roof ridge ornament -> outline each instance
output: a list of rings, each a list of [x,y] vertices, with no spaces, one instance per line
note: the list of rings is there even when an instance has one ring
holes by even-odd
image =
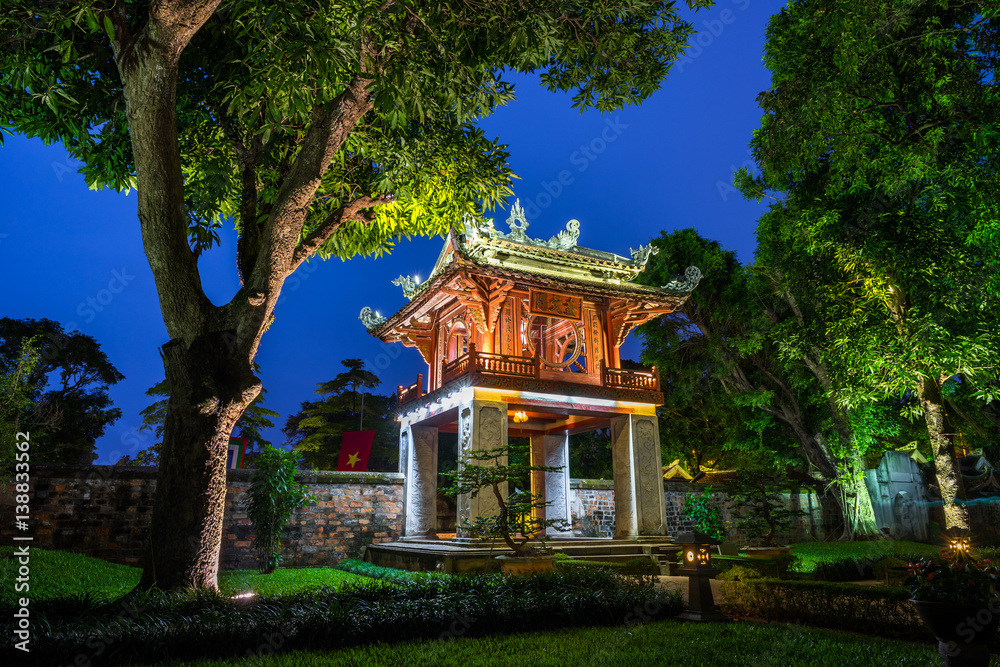
[[[684,280],[676,280],[663,285],[662,288],[670,291],[688,293],[692,292],[699,283],[703,276],[699,268],[695,266],[688,266],[684,273]]]
[[[405,276],[400,275],[398,278],[391,281],[393,285],[401,286],[404,295],[408,300],[412,300],[416,293],[419,283],[418,279],[409,276]]]
[[[371,308],[366,306],[360,312],[359,318],[366,330],[371,331],[387,321],[387,318],[381,316]]]
[[[645,266],[650,256],[658,254],[659,250],[658,248],[654,247],[652,243],[644,245],[640,245],[638,249],[634,249],[630,248],[630,253],[633,261],[633,265],[641,271]]]
[[[566,229],[560,232],[545,242],[536,241],[535,243],[554,249],[563,250],[570,250],[576,246],[580,233],[580,223],[577,219],[572,219],[567,222]]]
[[[510,240],[530,243],[533,241],[526,234],[526,230],[529,225],[524,211],[517,198],[512,206],[510,215],[506,221],[511,231],[505,236]],[[520,224],[515,223],[520,222]]]

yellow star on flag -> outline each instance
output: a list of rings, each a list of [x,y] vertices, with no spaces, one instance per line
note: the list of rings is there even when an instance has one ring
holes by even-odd
[[[349,455],[347,463],[349,465],[353,468],[360,460],[358,453],[353,453]]]

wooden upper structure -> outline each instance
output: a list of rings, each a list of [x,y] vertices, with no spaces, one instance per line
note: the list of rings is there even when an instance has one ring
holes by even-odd
[[[363,309],[360,318],[370,333],[382,340],[417,348],[429,367],[424,390],[424,378],[398,391],[400,405],[461,381],[464,386],[484,386],[627,400],[658,404],[662,403],[657,370],[635,371],[620,368],[619,348],[633,328],[657,316],[674,311],[686,300],[702,276],[696,267],[688,267],[683,278],[658,288],[631,283],[656,251],[650,244],[631,251],[631,259],[578,246],[579,222],[571,219],[564,231],[546,241],[529,238],[525,232],[528,224],[518,202],[508,218],[509,234],[494,229],[492,219],[467,219],[462,233],[450,232],[429,278],[419,286],[413,278],[401,276],[393,282],[399,285],[410,302],[390,318],[377,317],[370,308]]]

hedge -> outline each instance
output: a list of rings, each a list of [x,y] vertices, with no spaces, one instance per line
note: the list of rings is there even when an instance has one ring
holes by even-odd
[[[760,578],[746,578],[741,580],[725,580],[721,586],[721,606],[723,613],[734,617],[784,622],[794,622],[892,637],[925,640],[929,637],[910,602],[910,593],[906,589],[866,586],[856,584]]]

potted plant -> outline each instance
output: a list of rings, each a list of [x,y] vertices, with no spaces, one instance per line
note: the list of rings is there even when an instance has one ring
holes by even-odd
[[[785,504],[781,494],[775,490],[779,485],[781,480],[777,476],[759,468],[740,469],[729,485],[729,491],[739,512],[739,516],[735,523],[736,529],[744,533],[752,544],[742,549],[748,556],[760,558],[772,558],[777,556],[790,554],[790,549],[777,543],[776,539],[777,533],[789,531],[793,526],[795,518],[804,515],[804,512],[789,509]]]
[[[471,451],[460,458],[457,471],[446,473],[453,481],[445,492],[451,495],[467,494],[473,498],[482,493],[491,493],[497,502],[498,512],[494,515],[479,515],[471,522],[464,518],[459,524],[463,531],[474,537],[489,539],[501,539],[511,552],[508,556],[501,556],[502,570],[508,574],[518,575],[554,570],[554,559],[545,550],[544,528],[553,527],[564,531],[570,526],[564,519],[541,519],[538,512],[548,505],[537,495],[517,489],[505,495],[502,487],[506,484],[521,484],[529,486],[531,472],[561,472],[561,467],[530,465],[526,449],[513,446]]]
[[[990,656],[988,643],[995,634],[1000,623],[1000,595],[997,590],[998,568],[987,559],[977,559],[969,552],[967,539],[959,546],[946,548],[939,559],[923,559],[909,564],[906,584],[912,595],[911,601],[925,625],[939,641],[939,653],[948,667],[987,667]]]

